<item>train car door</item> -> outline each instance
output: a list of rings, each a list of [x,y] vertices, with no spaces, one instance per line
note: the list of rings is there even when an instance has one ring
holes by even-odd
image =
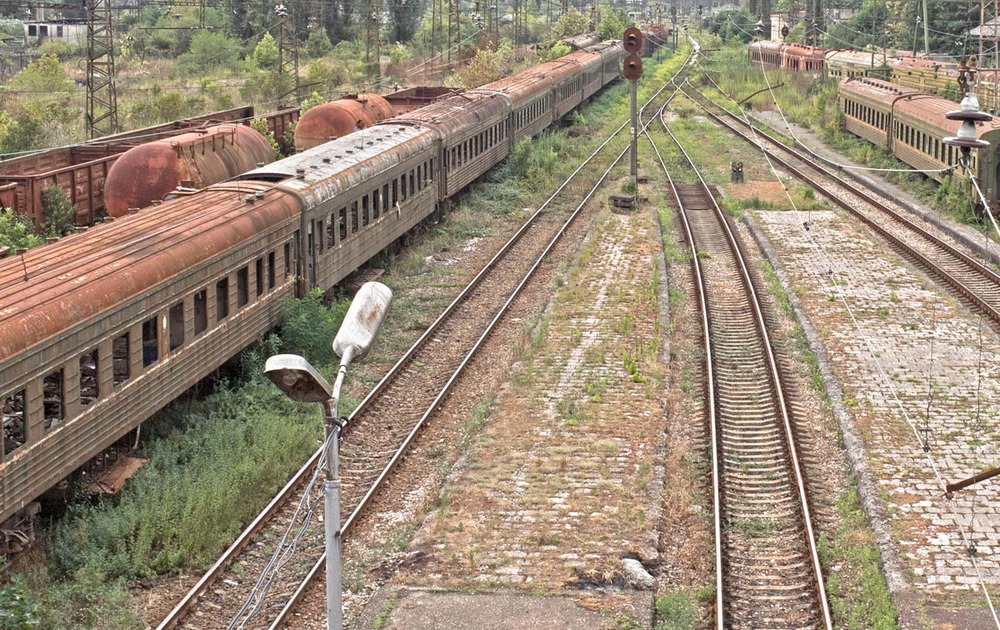
[[[308,226],[306,260],[306,278],[310,289],[317,286],[316,270],[317,264],[316,258],[317,254],[316,234],[317,230],[316,225],[316,220],[311,220]]]

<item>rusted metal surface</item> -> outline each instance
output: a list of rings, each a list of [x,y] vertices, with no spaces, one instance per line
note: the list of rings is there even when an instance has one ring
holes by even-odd
[[[44,212],[40,202],[41,191],[48,185],[59,184],[78,210],[73,221],[78,226],[93,224],[104,208],[104,186],[111,167],[120,155],[142,143],[175,136],[191,129],[215,123],[234,122],[248,123],[254,116],[253,107],[245,106],[102,137],[77,146],[49,150],[0,161],[0,205],[7,209],[29,217],[38,228],[44,223]],[[298,117],[298,108],[264,116],[278,141]]]
[[[180,186],[187,188],[200,189],[250,170],[260,164],[274,161],[276,156],[268,141],[258,132],[245,125],[229,124],[216,126],[145,144],[131,149],[118,158],[108,174],[104,191],[105,206],[108,216],[119,217],[128,214],[130,208],[144,208],[172,193]]]
[[[562,39],[561,41],[569,46],[574,51],[581,50],[599,43],[601,41],[597,34],[593,32],[590,32]]]
[[[247,122],[254,117],[254,108],[250,106],[243,106],[169,122],[90,140],[87,145],[97,145],[109,143],[130,142],[132,147],[136,143],[146,142],[176,135],[190,129],[205,126],[229,122]]]
[[[39,227],[44,223],[44,211],[41,204],[41,191],[53,184],[59,185],[77,209],[75,220],[76,224],[90,224],[103,206],[103,185],[111,164],[130,146],[123,144],[109,144],[97,146],[83,145],[28,155],[0,163],[0,206],[28,217]]]
[[[425,87],[420,86],[403,89],[382,95],[392,106],[396,115],[404,114],[427,105],[443,97],[457,93],[461,90],[439,86],[433,86]]]
[[[24,391],[25,442],[0,463],[0,521],[13,513],[158,410],[276,323],[281,300],[294,293],[294,272],[284,273],[282,249],[299,228],[300,204],[297,198],[260,183],[225,184],[163,205],[160,212],[132,215],[0,261],[0,398]],[[62,373],[64,415],[50,427],[43,423],[43,378],[55,369]],[[101,362],[99,397],[88,405],[81,404],[80,356],[97,348]],[[127,378],[121,383],[112,373],[113,339],[128,334]],[[183,339],[180,346],[173,345],[173,307],[183,303]],[[158,358],[146,363],[145,322],[151,322],[158,333],[153,346]],[[269,258],[278,265],[273,282],[255,272],[254,259],[265,262]],[[201,294],[207,328],[199,333],[192,313],[197,312],[196,292]],[[245,304],[237,296],[237,269],[247,275]],[[228,298],[232,310],[217,318],[216,301]],[[218,279],[231,279],[226,294],[216,294]],[[253,292],[254,277],[265,280],[263,292]]]
[[[297,215],[300,210],[297,200],[279,191],[268,192],[257,204],[246,204],[243,197],[265,187],[246,183],[242,194],[231,190],[210,190],[160,206],[162,212],[129,216],[27,251],[23,255],[0,260],[0,372],[7,359],[36,344],[64,333],[81,322],[127,300],[247,239],[265,226]],[[6,378],[0,377],[1,387]]]
[[[783,66],[796,71],[803,71],[818,72],[822,70],[827,49],[814,47],[801,44],[789,44],[785,46],[783,53]]]
[[[347,135],[395,115],[393,108],[386,99],[376,94],[360,94],[355,96],[319,105],[310,109],[302,115],[295,129],[295,147],[299,150],[305,150]]]
[[[240,175],[240,180],[257,180],[280,182],[279,188],[293,192],[304,200],[306,207],[312,208],[348,191],[362,182],[370,181],[374,184],[389,167],[421,153],[435,150],[436,135],[432,130],[409,124],[397,124],[393,121],[388,121],[345,137],[329,142]]]

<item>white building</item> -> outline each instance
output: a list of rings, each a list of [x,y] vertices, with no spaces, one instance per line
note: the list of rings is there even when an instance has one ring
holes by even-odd
[[[25,44],[37,44],[46,39],[57,39],[75,46],[85,46],[87,39],[87,24],[76,22],[52,21],[33,21],[24,23],[24,38]]]

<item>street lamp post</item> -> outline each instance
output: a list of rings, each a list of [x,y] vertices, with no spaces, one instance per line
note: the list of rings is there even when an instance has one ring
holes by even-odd
[[[286,354],[268,357],[265,367],[264,374],[293,400],[300,402],[318,402],[324,404],[324,446],[327,464],[325,485],[325,534],[327,554],[327,630],[341,630],[343,626],[340,496],[339,459],[339,437],[347,419],[340,419],[338,411],[340,393],[348,366],[353,359],[363,359],[370,351],[392,299],[392,291],[384,285],[376,282],[367,282],[357,293],[332,344],[333,351],[342,359],[333,388],[302,356]]]

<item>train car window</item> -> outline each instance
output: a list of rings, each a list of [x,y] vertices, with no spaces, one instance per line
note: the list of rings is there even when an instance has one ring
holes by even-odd
[[[284,277],[287,278],[291,276],[293,272],[292,267],[291,246],[289,243],[285,243],[284,248]],[[298,237],[298,232],[296,230],[295,236],[297,240]]]
[[[208,327],[207,294],[207,289],[204,289],[194,294],[193,302],[194,310],[194,333],[196,336],[202,334]]]
[[[0,453],[5,459],[24,444],[26,439],[25,402],[25,390],[22,389],[4,398],[2,412],[2,422],[3,432]]]
[[[272,290],[275,286],[275,254],[273,251],[268,253],[268,290]]]
[[[85,406],[90,404],[99,398],[99,374],[98,351],[95,347],[95,349],[82,355],[79,360],[79,379],[80,403]]]
[[[256,291],[257,298],[258,297],[262,296],[264,292],[264,261],[262,256],[255,261]]]
[[[336,215],[332,212],[326,221],[326,248],[332,248],[335,244],[335,233]]]
[[[47,376],[43,378],[43,399],[44,429],[48,430],[57,426],[61,423],[65,416],[64,397],[64,377],[62,369],[58,369]]]
[[[412,168],[409,173],[409,189],[410,195],[415,194],[415,176],[414,171]]]
[[[317,233],[316,238],[317,248],[320,253],[322,253],[324,249],[325,244],[324,229],[324,224],[325,218],[322,217],[316,220],[317,226]]]
[[[241,309],[249,303],[249,290],[248,267],[245,266],[237,271],[237,309]]]
[[[143,367],[148,367],[158,360],[159,347],[158,334],[158,318],[155,316],[143,322],[142,329]]]
[[[381,213],[381,207],[382,203],[380,197],[380,189],[376,188],[372,193],[372,221],[376,220],[380,217]]]
[[[398,179],[393,179],[391,183],[391,204],[394,209],[397,205],[399,200],[398,195]]]
[[[390,206],[389,199],[389,184],[387,183],[382,186],[381,196],[382,206],[382,211],[383,215],[388,214]]]
[[[128,331],[113,340],[112,347],[113,387],[117,387],[126,382],[130,377],[130,335]]]
[[[369,223],[369,197],[367,194],[362,197],[361,202],[361,222],[362,226],[367,226]]]
[[[182,346],[184,342],[184,302],[180,301],[171,307],[168,314],[169,326],[169,350],[172,351]]]
[[[338,212],[339,239],[342,243],[347,237],[347,207],[342,207]]]
[[[229,279],[227,277],[219,280],[216,284],[217,322],[229,316]]]
[[[350,233],[353,234],[357,233],[359,224],[359,216],[358,201],[354,200],[350,205]]]

